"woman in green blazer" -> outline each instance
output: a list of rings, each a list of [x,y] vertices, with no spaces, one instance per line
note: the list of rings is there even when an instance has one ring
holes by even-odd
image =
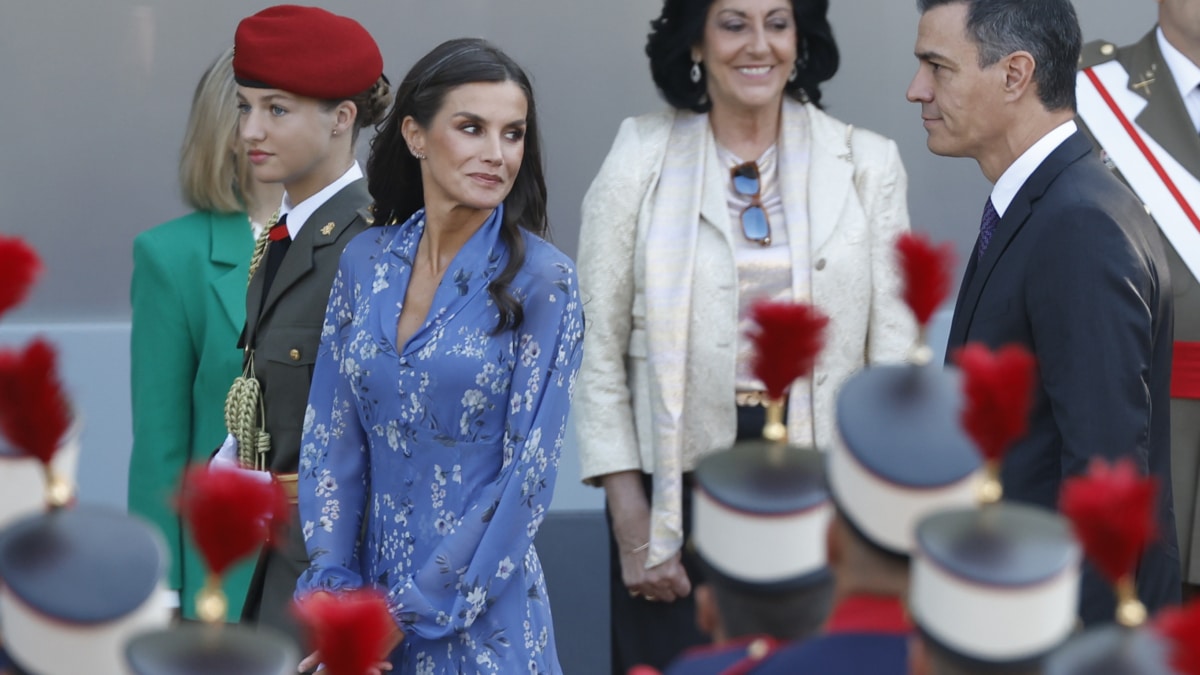
[[[231,47],[208,68],[196,89],[181,155],[180,176],[183,197],[195,211],[137,235],[133,245],[131,372],[134,441],[129,472],[128,509],[152,521],[165,536],[171,559],[169,586],[179,592],[182,617],[195,618],[195,595],[204,583],[207,571],[176,511],[174,500],[183,470],[192,463],[206,460],[225,436],[224,401],[230,382],[239,374],[243,355],[236,345],[245,319],[246,285],[255,232],[281,202],[282,188],[251,180],[237,134],[237,106]],[[252,560],[223,575],[230,620],[237,620],[254,565]]]

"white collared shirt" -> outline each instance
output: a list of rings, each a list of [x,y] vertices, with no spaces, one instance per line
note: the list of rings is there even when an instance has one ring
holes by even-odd
[[[1157,43],[1172,77],[1179,91],[1194,129],[1200,129],[1200,71],[1200,67],[1172,45],[1165,37],[1160,26],[1156,31]]]
[[[1073,120],[1069,120],[1050,131],[1018,157],[1005,171],[996,182],[991,193],[991,200],[998,215],[1002,217],[1020,189],[1032,174],[1059,145],[1077,131],[1077,125]]]
[[[289,197],[285,191],[280,209],[281,216],[287,215],[287,226],[290,237],[294,240],[297,236],[308,219],[315,211],[347,185],[363,177],[363,171],[356,160],[352,165],[343,175],[315,194],[296,205],[291,205]]]

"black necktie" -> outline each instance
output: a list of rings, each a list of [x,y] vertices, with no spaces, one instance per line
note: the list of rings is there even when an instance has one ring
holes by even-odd
[[[286,225],[287,214],[283,214],[270,230],[268,234],[269,243],[267,247],[264,275],[262,303],[264,305],[273,280],[292,241]]]
[[[981,260],[989,244],[996,227],[1000,219],[1000,217],[994,207],[991,199],[989,198],[986,203],[982,217],[978,239],[978,259]]]

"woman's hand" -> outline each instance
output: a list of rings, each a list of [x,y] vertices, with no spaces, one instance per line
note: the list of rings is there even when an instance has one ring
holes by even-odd
[[[656,566],[646,570],[645,566],[647,551],[643,550],[636,553],[626,554],[623,550],[621,556],[622,578],[630,594],[635,597],[640,596],[651,602],[671,602],[689,595],[692,589],[691,584],[681,560],[681,554],[677,551],[671,558]]]
[[[641,474],[637,470],[606,475],[603,479],[615,539],[620,551],[620,562],[623,582],[632,596],[642,597],[651,602],[672,602],[691,593],[691,584],[678,552],[666,561],[649,569],[646,568],[650,527],[650,511],[644,491]]]

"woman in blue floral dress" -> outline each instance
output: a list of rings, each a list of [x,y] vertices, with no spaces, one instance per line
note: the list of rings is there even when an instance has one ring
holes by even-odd
[[[546,230],[545,193],[532,89],[522,69],[498,49],[481,40],[454,40],[439,46],[417,63],[399,87],[396,103],[373,147],[367,170],[378,222],[348,245],[332,288],[303,429],[298,507],[312,567],[299,580],[297,594],[374,586],[384,591],[397,628],[388,661],[401,673],[560,673],[544,580],[533,539],[551,501],[571,394],[581,356],[583,322],[575,272],[569,258],[539,237]],[[303,666],[320,661],[314,653]]]

